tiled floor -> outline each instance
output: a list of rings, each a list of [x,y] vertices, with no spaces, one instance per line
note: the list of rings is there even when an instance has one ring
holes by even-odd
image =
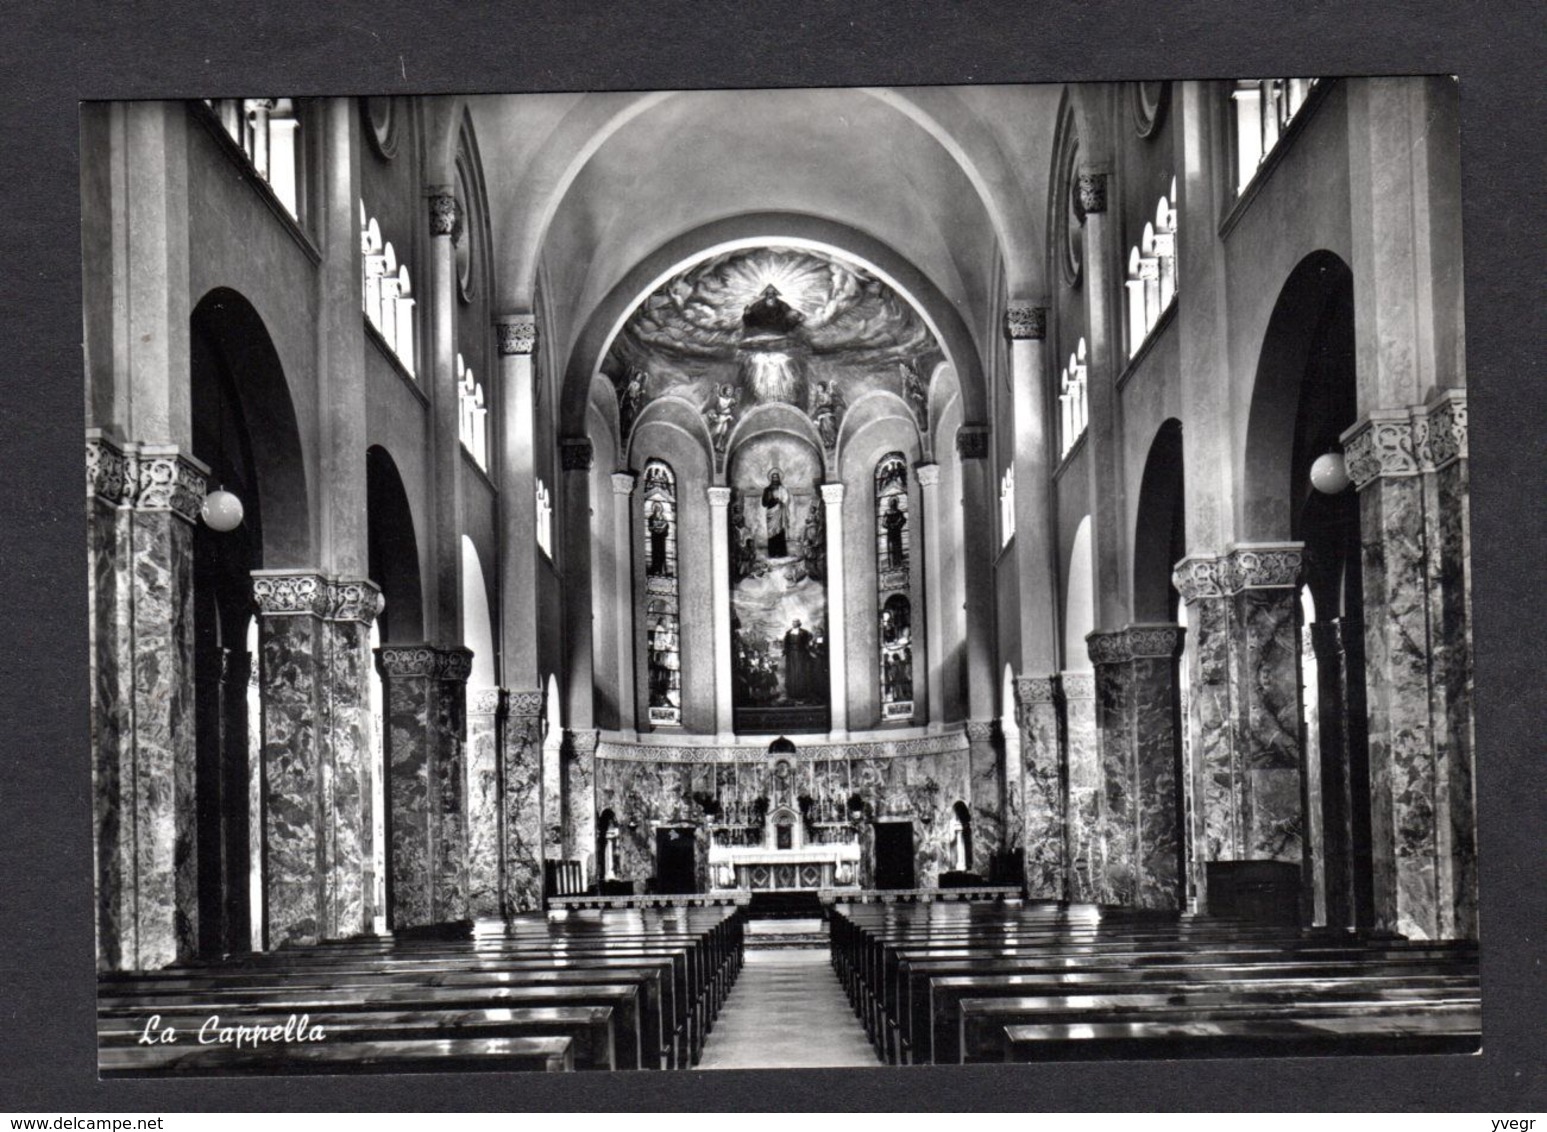
[[[764,950],[749,948],[739,977],[704,1048],[699,1069],[870,1066],[879,1063],[830,964],[826,948]]]

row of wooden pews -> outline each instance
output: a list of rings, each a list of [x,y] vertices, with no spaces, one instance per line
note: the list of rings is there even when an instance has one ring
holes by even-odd
[[[363,938],[143,973],[102,975],[99,981],[99,1067],[104,1076],[192,1073],[327,1073],[395,1071],[681,1069],[696,1064],[706,1037],[742,965],[743,920],[734,908],[683,907],[657,910],[569,910],[523,916],[466,939]]]
[[[1098,906],[1017,902],[836,905],[831,916],[832,963],[879,1054],[890,1063],[940,1063],[1152,1057],[1475,1051],[1480,1044],[1480,995],[1476,943],[1361,939],[1331,933]]]

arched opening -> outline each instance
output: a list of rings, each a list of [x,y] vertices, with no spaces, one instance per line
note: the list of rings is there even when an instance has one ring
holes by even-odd
[[[953,873],[967,873],[971,871],[972,851],[972,829],[970,810],[964,801],[958,800],[953,804],[951,829],[952,841],[950,866]]]
[[[1066,671],[1087,671],[1092,668],[1085,637],[1095,629],[1095,603],[1090,515],[1081,519],[1073,539],[1065,585],[1063,666]]]
[[[486,579],[477,550],[471,539],[465,535],[461,538],[462,616],[462,642],[474,653],[468,684],[469,688],[478,689],[492,688],[497,684],[494,645],[494,627],[490,612]]]
[[[545,857],[549,860],[562,860],[564,856],[565,802],[563,794],[562,755],[564,733],[558,683],[555,675],[549,674],[545,684],[545,715],[542,751],[542,803],[545,849]]]
[[[1303,543],[1302,589],[1293,593],[1293,610],[1302,630],[1296,646],[1312,655],[1313,665],[1299,658],[1297,677],[1315,682],[1299,696],[1303,763],[1302,800],[1307,818],[1305,865],[1313,915],[1323,909],[1328,926],[1354,929],[1373,925],[1370,788],[1363,650],[1363,604],[1359,499],[1351,487],[1326,495],[1311,486],[1310,469],[1319,456],[1340,452],[1340,437],[1357,419],[1353,278],[1346,264],[1330,252],[1316,252],[1302,260],[1283,286],[1267,329],[1253,391],[1246,446],[1245,517],[1250,537],[1260,541],[1290,540]]]
[[[193,537],[193,583],[195,751],[194,811],[197,884],[191,900],[179,909],[195,926],[199,954],[214,956],[249,951],[263,943],[263,836],[262,715],[258,624],[253,615],[252,570],[296,561],[307,552],[309,536],[301,452],[286,381],[273,343],[255,309],[234,290],[210,291],[194,310],[190,322],[190,400],[193,456],[209,465],[211,486],[229,491],[243,501],[244,521],[228,533],[197,523]]]
[[[381,611],[372,623],[369,638],[373,659],[381,645],[420,643],[424,638],[419,554],[411,509],[398,468],[386,449],[373,445],[366,453],[367,483],[367,573],[384,597]],[[371,817],[373,831],[370,894],[373,900],[373,922],[378,932],[386,932],[390,875],[387,858],[392,819],[388,805],[388,771],[385,758],[386,712],[385,688],[378,667],[372,662],[366,679],[371,716]]]
[[[1142,476],[1136,522],[1133,565],[1134,615],[1137,621],[1153,623],[1174,623],[1180,598],[1172,582],[1173,566],[1186,555],[1182,434],[1181,423],[1172,418],[1163,423],[1152,442]]]

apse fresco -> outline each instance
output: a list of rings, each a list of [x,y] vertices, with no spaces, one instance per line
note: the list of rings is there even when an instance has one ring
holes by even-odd
[[[761,247],[728,252],[705,260],[674,277],[651,294],[627,321],[602,366],[617,392],[622,430],[626,436],[652,403],[665,398],[687,403],[702,416],[718,463],[723,468],[737,423],[754,407],[776,403],[790,405],[805,413],[825,450],[835,450],[846,411],[861,398],[883,389],[905,401],[921,428],[927,428],[928,378],[943,356],[930,330],[909,302],[864,268],[821,252],[783,247]]]
[[[738,448],[730,471],[732,498],[730,507],[733,697],[737,731],[825,730],[829,724],[826,601],[826,536],[820,491],[821,460],[809,443],[783,433],[763,433]]]

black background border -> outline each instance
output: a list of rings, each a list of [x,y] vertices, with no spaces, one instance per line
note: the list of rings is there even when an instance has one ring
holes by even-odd
[[[1241,3],[1236,0],[1153,3],[819,3],[545,2],[496,5],[185,0],[146,5],[25,1],[6,10],[0,84],[0,319],[6,327],[0,357],[0,579],[0,1109],[66,1111],[540,1109],[1424,1110],[1547,1109],[1547,1032],[1540,935],[1547,925],[1543,877],[1543,599],[1544,523],[1543,222],[1542,8],[1530,2]],[[1271,75],[1414,74],[1455,73],[1462,83],[1463,164],[1485,1038],[1481,1056],[1081,1064],[1042,1066],[592,1075],[560,1080],[526,1075],[97,1082],[95,1070],[84,530],[77,100],[103,98],[925,84]]]

